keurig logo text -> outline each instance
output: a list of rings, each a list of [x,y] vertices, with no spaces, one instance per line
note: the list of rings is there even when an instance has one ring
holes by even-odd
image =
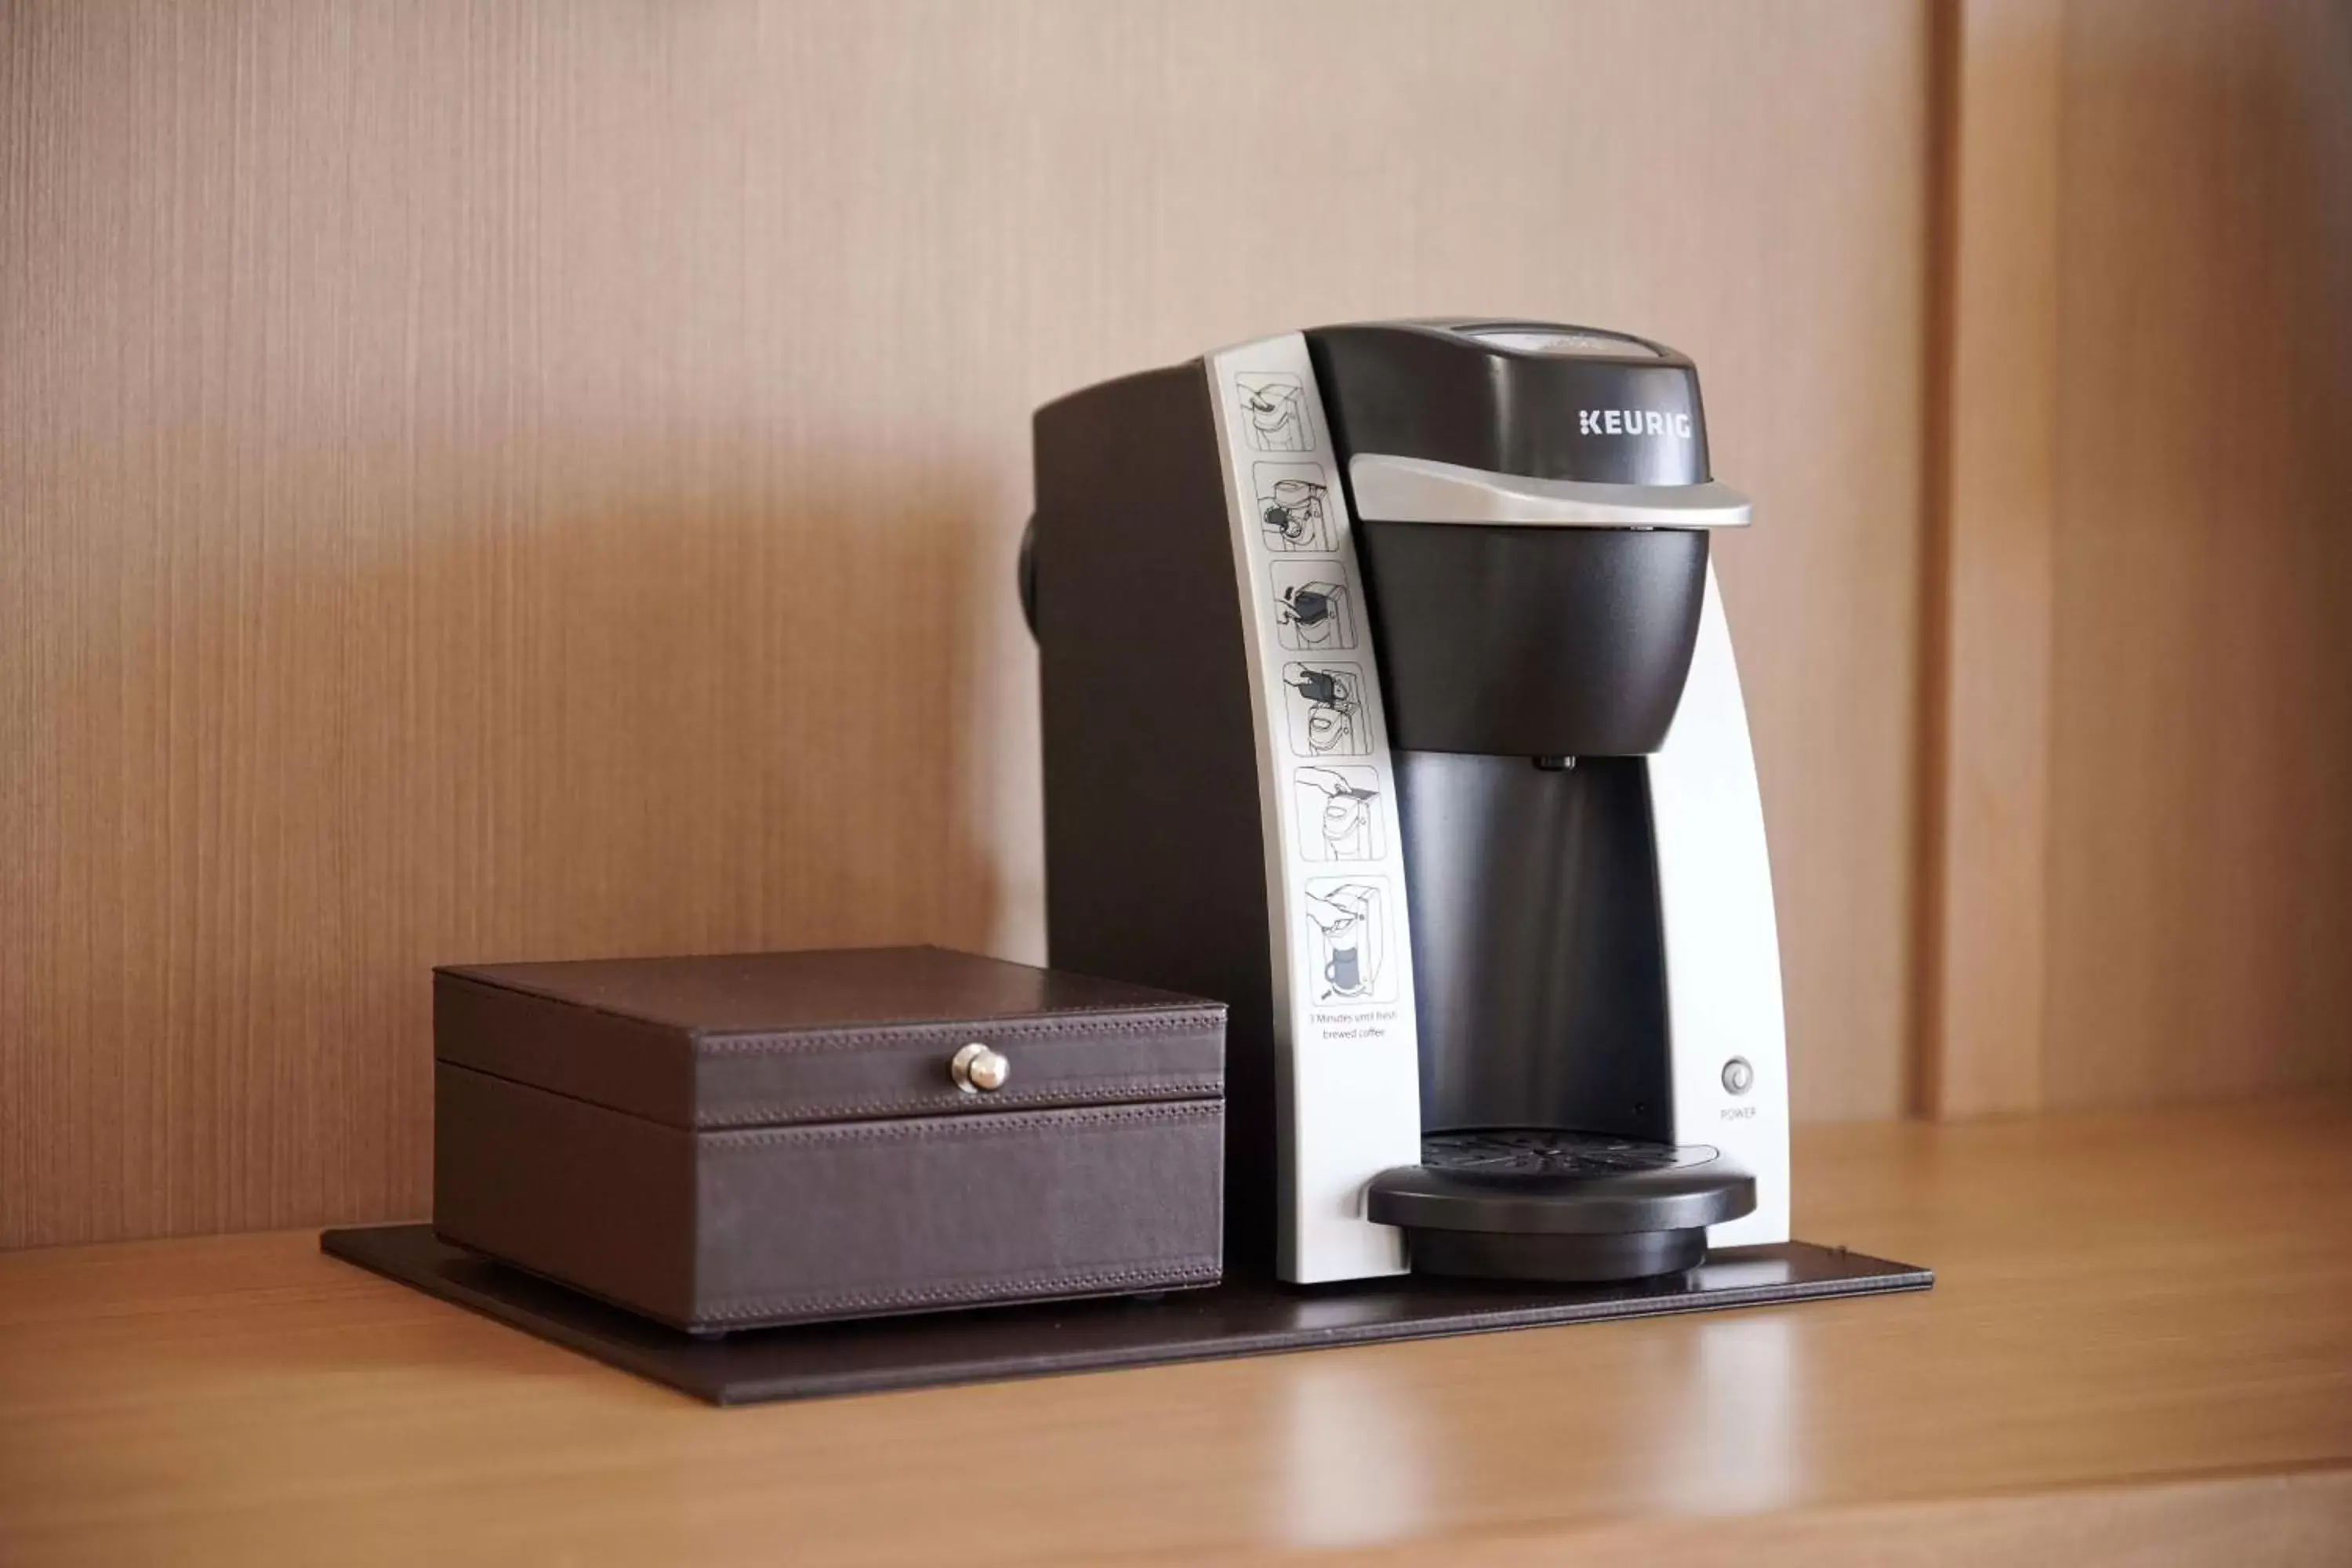
[[[1580,410],[1579,429],[1581,435],[1671,436],[1686,439],[1692,437],[1692,421],[1688,413],[1663,413],[1654,410],[1622,409]]]

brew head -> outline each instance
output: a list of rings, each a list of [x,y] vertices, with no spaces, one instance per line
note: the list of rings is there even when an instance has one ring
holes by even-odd
[[[1430,321],[1338,327],[1307,334],[1349,477],[1393,744],[1407,750],[1551,756],[1645,754],[1662,744],[1680,700],[1704,604],[1710,530],[1746,522],[1747,503],[1711,482],[1696,370],[1687,358],[1655,342],[1591,329],[1531,322]]]

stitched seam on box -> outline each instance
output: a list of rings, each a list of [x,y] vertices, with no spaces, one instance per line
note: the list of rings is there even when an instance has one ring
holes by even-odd
[[[833,1100],[814,1098],[763,1100],[695,1112],[694,1125],[698,1129],[724,1131],[738,1123],[763,1121],[789,1116],[813,1120],[857,1115],[872,1116],[939,1111],[971,1116],[1010,1107],[1053,1109],[1057,1105],[1076,1107],[1095,1100],[1118,1098],[1172,1100],[1222,1096],[1223,1079],[1210,1078],[1129,1083],[1109,1079],[1066,1088],[1046,1087],[970,1096],[951,1087],[919,1097],[889,1100]]]
[[[991,1116],[940,1117],[921,1121],[713,1131],[702,1135],[727,1147],[760,1147],[778,1144],[904,1141],[941,1138],[1009,1136],[1034,1131],[1050,1115],[1056,1129],[1103,1127],[1156,1122],[1188,1122],[1223,1119],[1223,1101],[1180,1101],[1158,1105],[1009,1113]]]
[[[1222,1259],[1216,1256],[1200,1255],[1171,1264],[1070,1273],[1047,1272],[999,1277],[947,1287],[838,1292],[817,1295],[728,1299],[696,1316],[694,1321],[766,1316],[782,1311],[812,1311],[979,1300],[1002,1297],[1008,1291],[1027,1289],[1055,1291],[1167,1284],[1215,1278],[1222,1273]]]
[[[800,1055],[854,1049],[875,1045],[916,1044],[955,1037],[1006,1041],[1115,1035],[1165,1037],[1174,1041],[1222,1025],[1222,1015],[1194,1013],[1140,1019],[1104,1019],[1077,1016],[1069,1022],[1039,1022],[1033,1019],[1003,1022],[943,1020],[873,1029],[695,1036],[691,1043],[696,1055],[724,1056],[751,1054]]]

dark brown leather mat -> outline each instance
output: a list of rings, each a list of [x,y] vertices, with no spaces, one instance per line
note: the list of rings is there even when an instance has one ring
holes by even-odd
[[[426,1224],[326,1230],[320,1241],[327,1254],[719,1405],[824,1397],[1671,1313],[1927,1289],[1934,1280],[1929,1269],[1805,1243],[1723,1250],[1688,1274],[1610,1286],[1536,1286],[1410,1277],[1305,1289],[1243,1281],[1145,1300],[1114,1298],[746,1331],[720,1339],[696,1339],[438,1240]]]

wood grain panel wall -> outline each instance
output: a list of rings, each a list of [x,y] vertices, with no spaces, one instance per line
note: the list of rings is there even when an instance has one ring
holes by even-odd
[[[1811,1116],[1891,1114],[1901,1101],[1909,943],[1927,53],[1919,6],[1781,4],[703,4],[14,3],[0,5],[0,1246],[419,1213],[429,1149],[427,968],[432,962],[926,939],[1034,957],[1042,943],[1034,667],[1009,590],[1034,404],[1080,384],[1270,330],[1346,317],[1492,309],[1622,325],[1682,345],[1703,365],[1719,470],[1759,498],[1760,526],[1723,551],[1772,829],[1801,1110]]]
[[[1922,771],[1931,808],[1923,826],[1921,1108],[1944,1116],[2025,1109],[2040,1102],[2046,917],[2050,677],[2058,381],[2059,160],[2063,16],[2057,0],[1951,0],[1938,8],[1937,298],[1930,309],[1936,384],[1931,394],[1927,573],[1928,723]]]
[[[2213,0],[2068,0],[2064,30],[2058,518],[2054,552],[2046,1100],[2057,1105],[2179,1099],[2352,1083],[2352,8],[2325,0],[2242,5]]]
[[[1930,558],[1937,564],[1937,810],[1929,838],[1926,1106],[1945,1115],[2352,1085],[2352,10],[2319,0],[1953,0],[1952,233],[1940,526]]]

